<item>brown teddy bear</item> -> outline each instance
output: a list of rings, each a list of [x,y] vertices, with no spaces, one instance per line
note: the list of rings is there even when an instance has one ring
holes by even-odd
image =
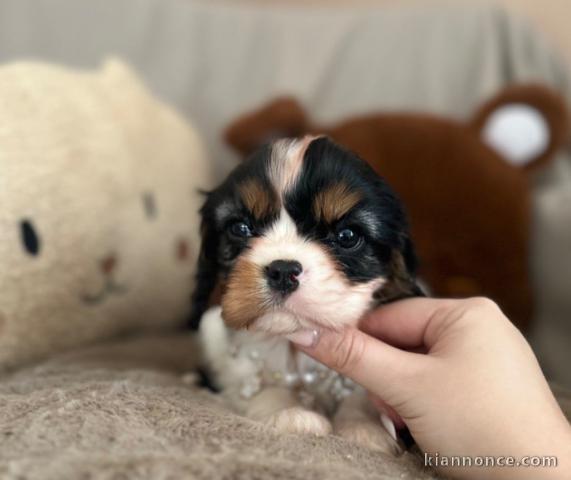
[[[421,264],[420,273],[433,295],[451,297],[486,295],[496,300],[516,325],[526,331],[532,317],[534,302],[530,281],[531,196],[530,191],[530,173],[546,165],[568,137],[568,116],[564,99],[553,91],[539,85],[521,85],[508,88],[486,103],[465,123],[426,114],[393,113],[365,115],[349,119],[338,124],[322,126],[313,124],[297,101],[291,98],[280,98],[232,122],[225,132],[225,140],[244,156],[260,144],[275,136],[298,136],[306,133],[325,134],[362,156],[394,187],[406,205]]]

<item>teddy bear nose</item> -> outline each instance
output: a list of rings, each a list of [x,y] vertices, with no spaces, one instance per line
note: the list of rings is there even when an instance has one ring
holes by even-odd
[[[100,265],[101,269],[104,274],[111,274],[115,268],[117,264],[117,259],[115,255],[110,255],[101,260]]]
[[[299,285],[298,277],[303,271],[302,266],[299,262],[291,260],[275,260],[265,267],[265,273],[269,287],[274,290],[283,294],[288,294],[296,290]]]
[[[177,243],[176,244],[176,257],[180,260],[182,261],[187,259],[189,255],[189,247],[188,242],[184,239],[179,239]]]

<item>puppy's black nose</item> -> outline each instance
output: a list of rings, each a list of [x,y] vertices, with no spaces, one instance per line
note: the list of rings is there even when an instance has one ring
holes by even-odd
[[[291,260],[275,260],[265,268],[265,272],[270,288],[283,294],[287,294],[296,290],[299,285],[298,277],[302,272],[302,266],[299,262]]]

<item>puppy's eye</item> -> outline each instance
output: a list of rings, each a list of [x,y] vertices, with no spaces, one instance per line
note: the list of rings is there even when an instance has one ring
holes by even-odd
[[[235,222],[231,224],[229,228],[229,232],[235,237],[242,238],[247,238],[253,235],[252,231],[248,224],[244,222],[238,221],[240,222]]]
[[[360,242],[362,237],[354,230],[350,228],[344,228],[337,232],[336,237],[336,241],[338,245],[342,248],[346,249],[350,249],[356,247]]]

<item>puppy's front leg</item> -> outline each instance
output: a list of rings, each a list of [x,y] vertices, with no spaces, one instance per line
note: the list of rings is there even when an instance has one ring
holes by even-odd
[[[358,389],[343,400],[340,405],[334,417],[333,423],[334,433],[363,447],[374,450],[395,455],[402,453],[402,447],[382,425],[378,415],[369,403],[364,391]]]
[[[319,436],[324,436],[330,433],[332,429],[330,422],[323,416],[318,413],[303,407],[297,400],[294,394],[290,389],[278,387],[270,387],[264,389],[251,399],[247,408],[246,415],[250,418],[254,419],[274,428],[282,433],[288,433],[311,434]]]

